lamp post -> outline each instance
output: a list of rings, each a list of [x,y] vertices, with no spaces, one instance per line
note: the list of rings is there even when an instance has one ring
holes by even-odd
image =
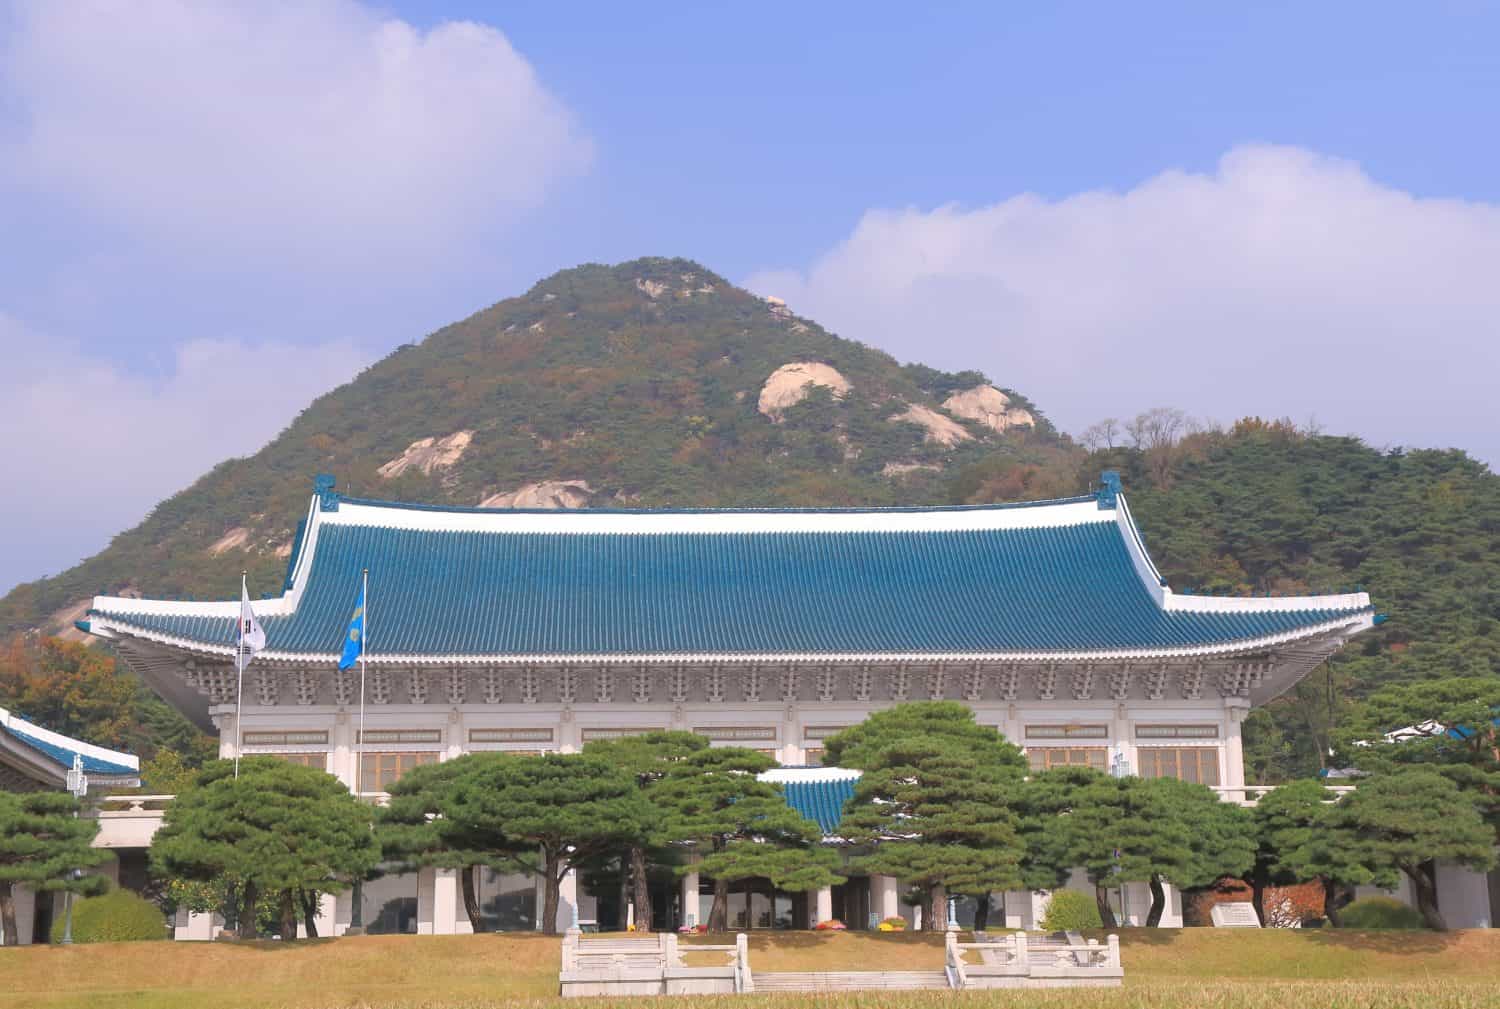
[[[75,753],[72,767],[66,774],[66,789],[80,802],[87,793],[88,780],[83,768],[80,754]],[[68,945],[73,944],[72,933],[72,888],[67,888],[64,893],[65,911],[65,925],[61,944]],[[68,876],[70,883],[75,883],[81,875],[81,871],[75,868],[69,871]],[[79,812],[75,809],[75,819]]]

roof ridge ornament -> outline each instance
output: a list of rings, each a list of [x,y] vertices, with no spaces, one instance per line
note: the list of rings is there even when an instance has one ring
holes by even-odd
[[[334,489],[335,485],[335,478],[332,474],[320,473],[314,477],[314,491],[318,498],[320,510],[324,512],[337,512],[339,508],[340,496]]]
[[[1117,508],[1119,496],[1122,492],[1122,486],[1118,470],[1108,469],[1101,472],[1100,485],[1095,494],[1099,510],[1111,510]]]

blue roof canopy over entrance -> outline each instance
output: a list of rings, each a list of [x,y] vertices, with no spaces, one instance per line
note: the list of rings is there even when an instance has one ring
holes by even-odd
[[[1372,621],[1367,595],[1240,599],[1175,595],[1150,561],[1116,482],[1094,496],[1024,505],[918,509],[652,512],[446,509],[344,498],[322,485],[312,501],[283,597],[255,604],[268,638],[266,660],[335,660],[364,569],[369,569],[368,647],[371,660],[569,661],[582,659],[939,658],[1037,659],[1223,653],[1298,639]],[[101,597],[95,600],[87,629],[215,653],[232,652],[237,604],[159,601]]]

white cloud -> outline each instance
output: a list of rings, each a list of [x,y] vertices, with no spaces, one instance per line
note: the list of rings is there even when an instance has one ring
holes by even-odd
[[[443,23],[425,32],[349,0],[317,0],[301,4],[155,2],[135,4],[35,0],[18,5],[0,60],[0,81],[25,123],[0,150],[12,182],[94,210],[158,247],[172,245],[189,254],[249,253],[282,266],[362,265],[393,255],[414,263],[458,237],[474,238],[516,209],[535,204],[559,178],[587,167],[591,146],[500,31],[475,23]]]
[[[1500,461],[1500,424],[1491,389],[1500,370],[1500,205],[1416,197],[1374,181],[1353,164],[1293,148],[1248,145],[1229,152],[1211,175],[1167,171],[1126,192],[1088,192],[1053,201],[1023,194],[983,208],[870,210],[848,238],[803,271],[771,270],[749,278],[749,287],[787,298],[795,310],[903,357],[952,368],[976,367],[1033,397],[1063,428],[1075,431],[1102,417],[1128,415],[1154,405],[1176,405],[1202,417],[1227,421],[1246,414],[1316,418],[1332,432],[1360,434],[1373,443],[1465,448],[1492,463]]]
[[[181,489],[222,460],[254,452],[280,432],[314,397],[352,378],[369,360],[369,354],[345,342],[307,347],[210,339],[193,340],[178,347],[171,368],[155,379],[136,376],[90,358],[69,342],[43,337],[0,312],[0,347],[9,365],[0,376],[0,472],[7,474],[7,493],[0,495],[0,594],[15,582],[57,572],[106,545],[112,535],[137,523],[158,501]]]

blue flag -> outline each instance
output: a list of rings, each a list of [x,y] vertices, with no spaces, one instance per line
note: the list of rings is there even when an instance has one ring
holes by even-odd
[[[365,587],[362,583],[357,603],[347,629],[338,666],[340,670],[346,669],[356,664],[363,654],[364,642],[365,608]]]

